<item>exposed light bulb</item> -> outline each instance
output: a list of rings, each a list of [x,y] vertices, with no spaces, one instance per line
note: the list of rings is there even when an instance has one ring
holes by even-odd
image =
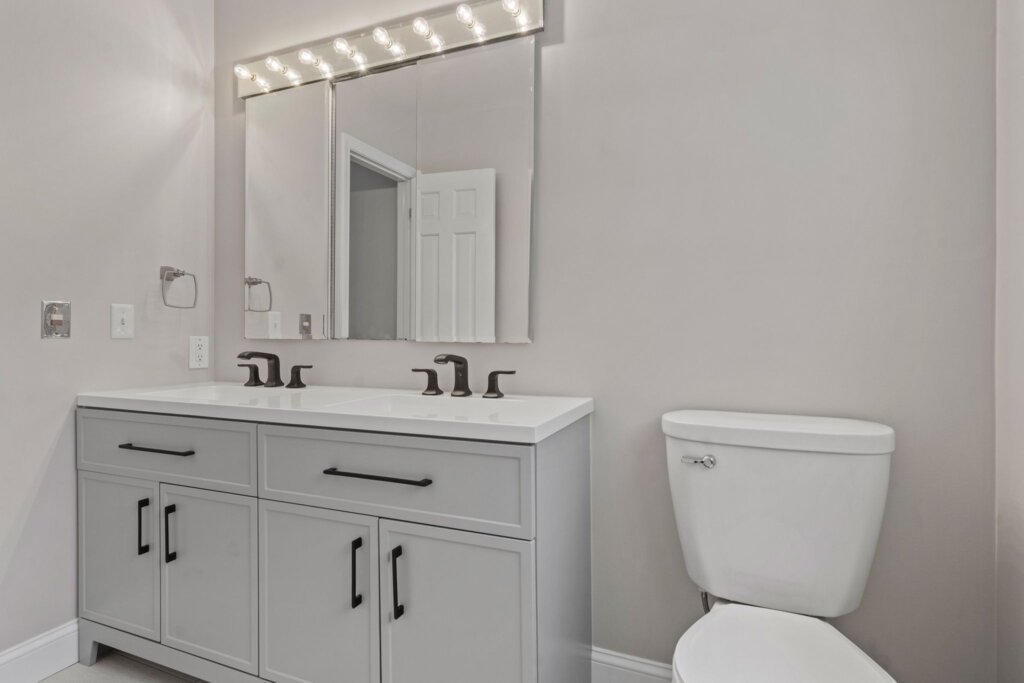
[[[296,71],[289,68],[286,68],[282,75],[293,81],[297,81],[301,79],[301,75]]]
[[[415,19],[412,25],[413,31],[418,35],[428,40],[433,33],[427,20],[421,17]]]
[[[472,33],[479,39],[482,40],[485,36],[486,32],[486,28],[481,22],[475,22],[471,28]]]
[[[386,48],[391,48],[393,44],[393,41],[388,31],[382,27],[376,27],[372,33],[373,40],[378,44]]]
[[[516,17],[516,20],[521,29],[526,29],[529,22],[528,16],[525,12],[521,11]]]
[[[333,48],[338,54],[342,54],[352,58],[354,53],[354,51],[346,39],[342,38],[336,38],[333,42]]]
[[[304,64],[314,66],[319,66],[320,60],[310,49],[303,49],[298,54],[299,61]]]
[[[325,62],[318,62],[317,67],[324,76],[328,77],[332,75],[332,67],[329,63]]]
[[[265,59],[265,66],[271,71],[277,73],[283,73],[285,70],[285,68],[278,58],[271,56]]]
[[[239,79],[244,80],[255,80],[254,76],[250,70],[246,66],[239,64],[234,66],[234,73]]]
[[[367,58],[363,53],[359,52],[355,52],[351,58],[352,60],[360,69],[365,71],[367,67]]]
[[[440,51],[444,47],[445,43],[441,37],[435,33],[429,39],[430,44],[437,50]]]
[[[515,17],[518,17],[522,11],[522,8],[519,0],[502,0],[502,8],[507,12]]]
[[[389,49],[391,53],[395,58],[400,59],[404,57],[406,53],[406,51],[404,47],[401,43],[393,42]]]
[[[472,9],[466,4],[460,4],[456,10],[456,16],[457,20],[468,28],[472,28],[476,22]]]

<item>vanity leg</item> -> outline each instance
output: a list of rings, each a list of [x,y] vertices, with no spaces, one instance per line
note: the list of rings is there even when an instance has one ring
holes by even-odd
[[[79,633],[79,663],[85,666],[91,666],[95,664],[99,653],[100,644],[85,634]]]

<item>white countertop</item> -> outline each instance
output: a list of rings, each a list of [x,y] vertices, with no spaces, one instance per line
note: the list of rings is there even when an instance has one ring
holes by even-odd
[[[586,398],[507,395],[500,399],[484,399],[480,397],[423,396],[419,391],[352,387],[310,386],[304,389],[245,387],[237,383],[211,382],[196,384],[83,393],[78,396],[77,406],[198,417],[468,439],[522,443],[537,443],[592,412],[593,400]]]

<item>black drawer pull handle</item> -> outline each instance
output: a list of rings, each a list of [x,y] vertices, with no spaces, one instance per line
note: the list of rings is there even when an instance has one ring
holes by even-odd
[[[352,541],[351,548],[352,563],[351,572],[351,599],[352,609],[355,609],[361,605],[363,601],[363,596],[357,593],[357,550],[362,547],[363,543],[362,538],[359,537]]]
[[[419,487],[425,487],[429,486],[433,483],[432,479],[426,478],[418,480],[398,478],[360,473],[339,471],[335,466],[324,470],[323,474],[328,475],[377,481],[394,483]]]
[[[169,518],[171,514],[176,512],[176,504],[172,504],[164,507],[164,527],[165,563],[169,563],[177,559],[177,555],[176,551],[170,551],[170,539]]]
[[[142,555],[148,553],[150,549],[149,544],[143,544],[142,539],[143,534],[142,523],[143,509],[149,507],[150,503],[149,497],[138,501],[137,512],[137,554]]]
[[[119,444],[118,448],[128,450],[179,456],[183,457],[195,455],[196,450],[177,451],[136,446],[129,442],[130,443]]]
[[[392,581],[393,613],[393,620],[396,621],[404,615],[405,610],[404,605],[399,604],[398,583],[398,558],[402,556],[403,551],[400,545],[391,550],[392,570]]]

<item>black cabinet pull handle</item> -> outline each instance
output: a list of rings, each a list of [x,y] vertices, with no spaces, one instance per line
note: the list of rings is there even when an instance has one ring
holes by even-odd
[[[420,487],[425,487],[429,486],[433,483],[432,479],[426,478],[418,480],[398,478],[384,476],[350,472],[339,471],[336,467],[331,467],[323,470],[323,474],[327,475],[368,480],[394,483]]]
[[[392,579],[393,615],[393,620],[397,620],[403,616],[405,611],[404,605],[399,604],[398,583],[398,558],[402,556],[403,551],[400,545],[391,550],[392,570]]]
[[[363,596],[357,593],[357,550],[362,547],[363,543],[362,538],[359,537],[352,541],[351,548],[352,563],[351,572],[351,600],[352,608],[355,609],[361,605],[363,601]]]
[[[118,448],[128,450],[179,456],[183,457],[195,455],[196,450],[177,451],[136,446],[130,442],[128,443],[119,444]]]
[[[176,504],[172,504],[164,507],[164,534],[165,556],[165,562],[169,563],[177,559],[177,553],[170,551],[170,541],[169,518],[171,514],[176,512]]]
[[[142,521],[143,509],[149,507],[150,503],[149,497],[138,501],[137,512],[137,554],[142,555],[148,553],[150,549],[149,544],[143,544],[142,539],[143,532],[142,527]]]

